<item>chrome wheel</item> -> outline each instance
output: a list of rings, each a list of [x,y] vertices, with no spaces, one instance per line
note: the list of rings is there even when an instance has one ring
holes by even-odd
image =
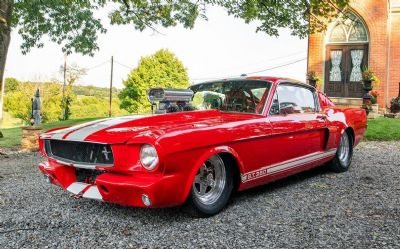
[[[205,205],[211,205],[217,202],[224,190],[226,183],[226,172],[224,162],[217,154],[207,160],[202,166],[199,170],[196,176],[192,186],[195,198],[201,203]]]
[[[344,132],[341,138],[340,145],[338,151],[338,157],[341,164],[346,167],[348,166],[350,157],[350,145],[349,138],[347,134],[347,132]]]

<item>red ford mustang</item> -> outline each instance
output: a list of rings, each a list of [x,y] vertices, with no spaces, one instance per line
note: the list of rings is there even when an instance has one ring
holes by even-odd
[[[323,94],[308,85],[284,78],[260,77],[249,77],[237,79],[215,81],[193,85],[187,90],[173,90],[151,89],[148,96],[156,115],[124,117],[100,120],[73,127],[49,131],[41,136],[40,143],[41,152],[48,159],[38,166],[48,181],[65,189],[77,196],[137,207],[168,207],[186,203],[196,214],[207,216],[215,214],[222,210],[227,203],[233,191],[240,191],[260,185],[315,167],[325,164],[334,172],[346,172],[352,161],[353,149],[362,139],[367,126],[366,112],[362,109],[337,107]]]

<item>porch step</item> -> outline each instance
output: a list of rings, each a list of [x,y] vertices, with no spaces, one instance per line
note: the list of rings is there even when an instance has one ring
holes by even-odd
[[[339,106],[348,107],[361,107],[363,103],[363,102],[362,98],[346,98],[334,97],[330,97],[330,98],[335,104],[335,105]]]

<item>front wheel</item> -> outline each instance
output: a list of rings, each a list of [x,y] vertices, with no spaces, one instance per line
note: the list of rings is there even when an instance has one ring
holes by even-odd
[[[342,135],[338,149],[334,158],[328,165],[328,166],[330,170],[338,173],[345,172],[348,170],[351,164],[353,155],[353,140],[351,134],[350,136],[346,130]]]
[[[220,212],[228,202],[233,189],[233,171],[227,166],[219,155],[214,155],[205,161],[197,173],[193,182],[190,194],[188,200],[190,211],[194,216],[206,217],[214,215]]]

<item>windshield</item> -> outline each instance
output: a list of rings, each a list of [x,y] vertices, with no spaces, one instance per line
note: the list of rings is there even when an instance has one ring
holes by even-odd
[[[194,92],[193,100],[192,104],[195,109],[201,110],[217,109],[226,112],[236,112],[256,114],[262,114],[267,97],[271,87],[271,83],[265,81],[249,80],[237,80],[233,81],[228,81],[207,83],[195,85],[189,88]]]

